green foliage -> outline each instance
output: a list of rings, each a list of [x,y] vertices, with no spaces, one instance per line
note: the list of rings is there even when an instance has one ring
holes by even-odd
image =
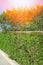
[[[20,34],[6,33],[0,33],[0,49],[1,49],[6,52],[9,56],[11,58],[14,60],[15,60],[21,65],[43,65],[43,35],[39,34],[41,35],[33,34],[35,35],[24,34]]]

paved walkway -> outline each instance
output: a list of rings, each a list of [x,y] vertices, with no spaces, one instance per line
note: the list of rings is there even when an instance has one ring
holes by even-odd
[[[7,60],[0,54],[0,65],[11,65],[7,62],[9,61],[5,61]]]
[[[0,65],[19,65],[17,62],[10,59],[8,57],[4,52],[0,50]]]

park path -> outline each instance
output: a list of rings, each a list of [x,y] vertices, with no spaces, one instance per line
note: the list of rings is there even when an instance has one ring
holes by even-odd
[[[0,65],[19,65],[17,62],[12,60],[8,58],[7,54],[6,54],[2,51],[0,49]]]
[[[7,62],[9,61],[5,61],[7,60],[0,54],[0,65],[11,65]]]

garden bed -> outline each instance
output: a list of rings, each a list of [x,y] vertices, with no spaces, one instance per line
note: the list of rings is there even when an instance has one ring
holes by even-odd
[[[38,33],[40,34],[36,33],[29,34],[23,33],[18,34],[20,33],[16,34],[18,33],[0,33],[0,49],[4,51],[8,54],[11,59],[15,60],[21,65],[43,65],[43,51],[42,53],[43,49],[43,34]]]

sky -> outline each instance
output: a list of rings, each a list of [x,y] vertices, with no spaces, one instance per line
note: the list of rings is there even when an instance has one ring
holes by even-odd
[[[37,5],[43,5],[43,0],[0,0],[0,13],[1,13],[7,9],[9,9],[16,8],[14,9],[21,8],[28,8],[35,7]]]

